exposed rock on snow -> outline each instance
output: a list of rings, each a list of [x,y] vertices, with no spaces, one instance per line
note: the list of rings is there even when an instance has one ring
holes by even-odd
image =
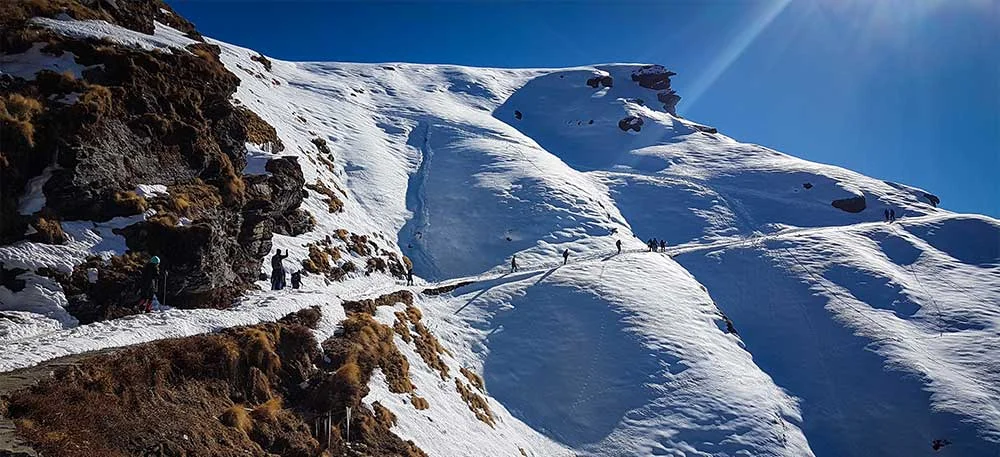
[[[864,196],[857,196],[848,198],[838,199],[831,202],[834,207],[850,213],[858,213],[866,209],[866,200]]]
[[[676,73],[668,70],[660,65],[647,65],[636,69],[631,74],[632,81],[636,81],[640,86],[648,89],[659,90],[670,90],[670,78],[676,75]]]
[[[644,122],[642,118],[637,116],[628,116],[618,121],[618,127],[623,131],[633,130],[637,132],[641,131],[641,128]]]

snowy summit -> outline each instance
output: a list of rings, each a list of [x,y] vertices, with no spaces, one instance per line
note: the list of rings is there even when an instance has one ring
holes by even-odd
[[[493,69],[444,65],[287,62],[202,36],[164,4],[78,1],[62,9],[28,1],[2,20],[6,47],[0,57],[3,190],[0,236],[0,455],[800,456],[994,456],[1000,449],[1000,224],[988,216],[952,213],[930,192],[741,142],[683,115],[683,95],[670,88],[675,72],[654,64],[607,64],[561,69]]]

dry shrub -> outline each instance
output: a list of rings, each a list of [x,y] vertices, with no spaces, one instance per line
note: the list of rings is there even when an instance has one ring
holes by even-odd
[[[29,240],[36,242],[48,244],[62,244],[69,240],[62,228],[60,221],[51,217],[40,217],[31,224],[37,231],[28,237]]]
[[[487,401],[483,397],[476,393],[457,378],[455,378],[456,389],[474,414],[481,421],[493,427],[495,426],[495,419]]]
[[[261,145],[272,144],[271,152],[279,152],[284,150],[284,146],[277,134],[276,129],[254,112],[245,107],[238,107],[237,112],[243,123],[247,132],[247,140],[255,144]]]
[[[429,409],[429,402],[425,399],[414,394],[410,396],[411,404],[418,410],[424,410]]]
[[[485,393],[485,389],[483,379],[479,375],[472,371],[464,367],[460,368],[460,373],[464,375],[469,381],[469,382],[479,390]]]
[[[195,220],[207,215],[222,205],[223,201],[218,189],[199,180],[195,180],[191,184],[175,185],[168,188],[168,196],[155,199],[153,206],[158,213],[182,216]]]
[[[280,323],[287,324],[298,324],[314,330],[317,328],[318,324],[322,317],[322,313],[320,307],[316,306],[312,306],[289,314],[279,320]]]
[[[343,333],[341,337],[331,339],[324,342],[323,347],[332,364],[338,367],[337,376],[341,378],[359,394],[358,401],[363,397],[362,393],[367,391],[367,384],[371,374],[376,367],[380,368],[387,378],[389,390],[395,393],[411,392],[414,388],[409,378],[409,364],[393,343],[393,329],[376,321],[372,316],[362,313],[349,313],[348,318],[342,322]]]
[[[98,118],[109,112],[109,110],[112,105],[112,94],[110,89],[104,86],[91,84],[79,99],[75,106],[87,113]]]
[[[113,201],[121,210],[129,214],[138,214],[142,213],[148,209],[149,205],[145,198],[139,195],[134,191],[127,191],[125,192],[117,192],[114,194]]]
[[[278,414],[282,411],[283,403],[280,397],[274,397],[254,408],[250,415],[256,421],[262,421],[270,423],[276,423],[278,419]]]
[[[335,213],[343,211],[343,201],[338,197],[336,193],[324,184],[321,180],[317,179],[314,184],[306,184],[305,187],[327,197],[324,201],[327,203],[329,213]]]
[[[365,272],[366,276],[376,272],[383,273],[387,272],[387,264],[385,260],[379,257],[371,257],[367,259]]]
[[[4,132],[9,131],[13,134],[19,135],[19,140],[30,147],[34,147],[34,143],[35,126],[33,122],[34,117],[42,112],[43,108],[41,102],[34,98],[24,96],[20,94],[15,93],[5,96],[0,96],[0,124],[4,125]]]
[[[250,416],[246,409],[243,405],[238,404],[226,409],[219,419],[224,425],[235,428],[245,433],[249,433],[252,429],[253,424]]]
[[[338,229],[335,231],[335,235],[341,240],[345,243],[349,241],[350,232],[348,230],[344,229]]]
[[[348,246],[349,250],[360,256],[368,256],[372,253],[369,247],[369,241],[367,236],[354,234],[352,232]]]

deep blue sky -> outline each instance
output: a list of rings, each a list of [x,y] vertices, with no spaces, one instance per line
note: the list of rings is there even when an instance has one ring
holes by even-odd
[[[808,0],[616,2],[486,2],[404,3],[168,1],[177,11],[195,23],[203,34],[286,60],[443,63],[507,67],[554,67],[613,62],[658,62],[678,72],[673,84],[683,98],[677,108],[681,115],[708,124],[741,141],[758,143],[807,159],[846,167],[872,176],[921,187],[942,197],[942,206],[957,211],[1000,215],[1000,0]]]

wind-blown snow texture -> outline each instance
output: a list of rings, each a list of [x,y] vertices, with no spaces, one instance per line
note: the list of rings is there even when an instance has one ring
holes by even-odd
[[[251,144],[251,174],[269,157],[300,155],[307,182],[332,181],[347,191],[343,213],[332,214],[314,193],[302,205],[318,219],[318,230],[296,238],[275,236],[275,246],[303,259],[306,242],[322,239],[338,228],[378,235],[377,243],[411,257],[422,280],[444,284],[474,281],[446,295],[417,297],[428,326],[452,354],[444,358],[454,375],[464,366],[483,375],[497,427],[477,421],[448,381],[442,381],[404,341],[396,341],[410,362],[414,382],[431,407],[419,412],[375,375],[366,402],[379,401],[399,417],[395,431],[432,455],[597,455],[911,456],[932,454],[932,440],[950,440],[939,455],[994,456],[1000,443],[1000,222],[983,216],[953,214],[927,204],[923,191],[791,157],[763,147],[739,142],[662,111],[655,93],[629,80],[637,65],[607,65],[559,70],[509,70],[409,64],[273,63],[269,72],[245,49],[221,43],[224,63],[243,80],[236,99],[273,125],[287,149],[279,153]],[[306,306],[321,305],[325,316],[317,337],[331,336],[343,314],[339,301],[404,288],[377,274],[330,285],[315,277],[306,278],[305,291],[255,292],[234,310],[175,310],[79,327],[62,311],[59,287],[38,278],[25,293],[0,289],[6,312],[0,336],[0,370],[9,370],[66,354],[202,332],[269,319]],[[8,266],[68,266],[89,254],[123,249],[109,229],[114,221],[91,228],[69,224],[70,245],[56,248],[28,243],[0,248]],[[115,34],[114,25],[56,24],[72,33]],[[832,206],[831,201],[863,195],[868,209],[850,214]],[[671,255],[643,252],[645,238],[666,238]],[[617,122],[630,114],[644,119],[641,132],[622,132]],[[585,82],[594,75],[611,75],[614,87],[591,88]],[[883,209],[892,206],[903,220],[890,226],[881,222]],[[324,138],[333,154],[325,157],[310,140]],[[524,271],[506,274],[513,254]],[[379,319],[392,323],[392,309],[379,309]],[[727,333],[723,312],[741,333]],[[623,240],[625,253],[613,256],[616,239]],[[563,249],[570,250],[569,266],[561,266]]]

